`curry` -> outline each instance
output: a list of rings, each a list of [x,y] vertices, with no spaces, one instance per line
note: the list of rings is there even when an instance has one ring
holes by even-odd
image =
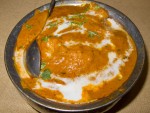
[[[131,37],[120,24],[110,17],[108,11],[97,4],[90,2],[92,3],[75,6],[70,5],[66,6],[59,6],[55,7],[50,17],[48,17],[48,12],[47,10],[40,12],[41,11],[36,11],[34,16],[31,18],[23,25],[17,40],[14,57],[15,66],[19,74],[21,79],[21,83],[23,87],[30,90],[44,98],[60,102],[76,104],[86,103],[100,99],[109,95],[116,90],[128,79],[132,72],[136,63],[137,55],[136,47]],[[24,62],[24,55],[26,50],[35,39],[39,46],[41,54],[41,69],[40,74],[38,78],[34,78],[28,71]]]

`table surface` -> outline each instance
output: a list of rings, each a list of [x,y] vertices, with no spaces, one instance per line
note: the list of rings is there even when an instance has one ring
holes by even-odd
[[[147,54],[147,58],[145,63],[145,67],[141,76],[139,80],[130,92],[112,109],[106,113],[116,113],[114,112],[123,113],[149,113],[150,111],[150,82],[149,61],[150,55],[149,57],[150,50],[149,52],[150,44],[150,0],[100,0],[96,0],[107,4],[119,10],[129,17],[135,24],[138,28],[142,35],[144,40]],[[31,11],[36,8],[49,2],[51,0],[0,0],[0,53],[1,51],[0,58],[0,90],[0,113],[38,113],[33,108],[28,105],[26,101],[22,98],[16,89],[13,85],[8,76],[5,68],[4,59],[4,52],[5,44],[10,33],[13,28],[17,23],[22,18]]]

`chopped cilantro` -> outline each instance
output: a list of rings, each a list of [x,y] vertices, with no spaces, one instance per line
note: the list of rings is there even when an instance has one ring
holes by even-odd
[[[50,37],[51,36],[44,36],[44,38],[43,36],[41,40],[45,42],[47,42]]]
[[[81,13],[77,14],[76,14],[70,17],[71,19],[75,18],[79,18],[82,19],[86,16],[83,14],[79,14]]]
[[[96,5],[94,8],[94,10],[97,10],[101,8],[99,5]]]
[[[22,44],[19,48],[19,49],[23,49],[24,47]]]
[[[25,25],[28,30],[32,29],[32,26],[28,24]]]
[[[99,37],[98,33],[94,31],[88,31],[88,36],[91,37],[98,36]]]
[[[71,27],[72,26],[76,25],[80,27],[86,22],[78,22],[72,21],[71,23]]]
[[[46,65],[45,61],[44,63],[43,61],[41,64],[41,69],[45,69],[44,68]]]
[[[85,12],[86,13],[89,9],[90,11],[90,6],[87,6],[85,9],[84,13]]]
[[[51,28],[52,28],[58,25],[58,22],[49,22],[48,26]]]
[[[43,71],[41,75],[40,75],[42,79],[47,80],[48,80],[52,77],[51,76],[50,77],[51,73],[49,69],[47,69]]]

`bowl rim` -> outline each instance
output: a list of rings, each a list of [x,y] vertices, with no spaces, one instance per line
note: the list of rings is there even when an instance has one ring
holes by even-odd
[[[136,82],[140,76],[144,65],[145,57],[145,49],[144,42],[141,35],[139,31],[133,22],[125,15],[121,12],[114,8],[101,2],[100,2],[93,0],[86,0],[85,2],[94,2],[105,8],[109,12],[110,16],[116,20],[125,27],[125,28],[132,37],[135,43],[137,48],[137,52],[138,56],[137,55],[137,60],[136,64],[132,73],[128,79],[119,89],[123,87],[126,90],[123,92],[119,92],[118,90],[114,92],[109,96],[99,100],[94,101],[89,103],[81,104],[69,104],[57,102],[45,99],[27,90],[25,90],[21,87],[20,80],[18,73],[17,73],[13,64],[13,59],[12,59],[14,51],[13,47],[14,48],[17,37],[24,22],[25,22],[30,18],[33,16],[35,9],[29,13],[18,22],[13,29],[8,38],[5,47],[4,57],[5,65],[6,69],[10,79],[18,90],[22,94],[28,99],[32,101],[37,104],[47,108],[50,109],[58,111],[72,112],[87,111],[92,110],[106,106],[111,104],[124,96],[133,86]],[[84,2],[82,0],[74,1],[76,0],[74,0],[63,0],[63,3],[68,4],[80,4]],[[38,9],[42,10],[46,7],[47,8],[49,7],[49,3],[37,8]],[[62,2],[57,0],[56,5],[60,5]],[[128,21],[128,24],[124,23],[124,19],[127,23]],[[133,30],[135,33],[137,34],[133,34]],[[128,27],[132,27],[130,28],[128,30]]]

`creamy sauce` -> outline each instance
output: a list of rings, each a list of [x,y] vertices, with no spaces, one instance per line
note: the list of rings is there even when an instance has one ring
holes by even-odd
[[[86,102],[90,102],[110,95],[113,91],[117,90],[128,78],[132,72],[137,58],[137,54],[135,45],[132,39],[122,26],[113,19],[109,17],[108,12],[104,9],[93,3],[77,6],[63,6],[55,7],[53,12],[51,16],[47,19],[48,13],[47,11],[42,12],[38,12],[30,19],[23,26],[21,31],[18,37],[14,57],[15,65],[17,70],[19,74],[22,79],[22,86],[28,89],[45,98],[56,101],[77,104]],[[41,73],[38,78],[31,77],[26,68],[23,57],[27,47],[36,39],[40,48],[41,56]],[[42,77],[44,76],[48,77],[45,79]]]

